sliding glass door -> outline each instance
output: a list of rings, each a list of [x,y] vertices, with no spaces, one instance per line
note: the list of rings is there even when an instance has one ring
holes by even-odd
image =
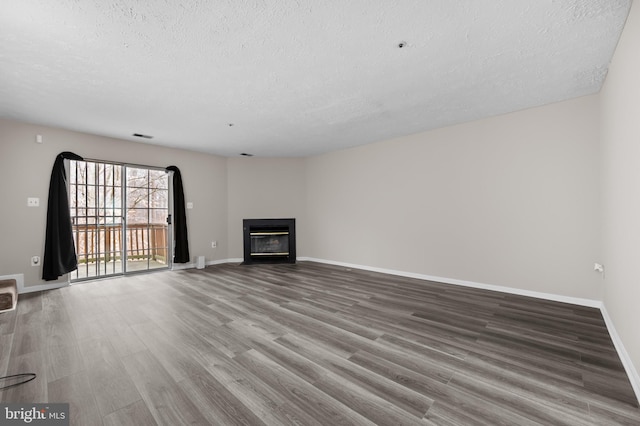
[[[71,275],[72,281],[82,280],[169,267],[171,258],[169,241],[171,230],[167,223],[169,212],[169,175],[165,170],[139,166],[92,161],[69,161],[69,192],[71,215],[79,267]]]
[[[167,219],[169,215],[169,200],[168,173],[164,170],[154,170],[146,168],[127,166],[125,171],[126,179],[125,201],[126,219],[125,225],[127,244],[125,256],[126,260],[126,271],[134,271],[155,269],[168,267],[169,253]]]

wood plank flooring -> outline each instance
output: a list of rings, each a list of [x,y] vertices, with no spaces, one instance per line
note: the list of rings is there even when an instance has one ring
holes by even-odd
[[[640,425],[640,408],[598,310],[584,307],[307,262],[292,265],[220,265],[198,270],[163,272],[91,282],[46,292],[20,295],[17,311],[0,314],[0,375],[35,372],[37,380],[0,392],[2,402],[70,402],[71,424],[78,425],[420,425]]]

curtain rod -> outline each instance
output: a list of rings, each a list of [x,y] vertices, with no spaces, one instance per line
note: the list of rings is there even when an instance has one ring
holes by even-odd
[[[162,170],[168,173],[172,173],[166,169],[166,167],[151,166],[147,165],[124,162],[121,162],[109,160],[105,160],[83,157],[83,161],[89,162],[118,165],[123,166],[129,166],[145,168],[150,169]]]

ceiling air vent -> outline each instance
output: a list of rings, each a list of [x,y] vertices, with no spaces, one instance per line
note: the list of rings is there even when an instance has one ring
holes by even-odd
[[[152,139],[153,137],[153,136],[141,134],[139,133],[134,133],[133,136],[147,139]]]

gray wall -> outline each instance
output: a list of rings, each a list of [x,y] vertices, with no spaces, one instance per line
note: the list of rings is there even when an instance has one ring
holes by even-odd
[[[608,74],[605,85],[601,93],[602,101],[603,180],[604,248],[605,275],[604,290],[604,304],[627,351],[636,368],[640,368],[640,278],[640,55],[640,3],[634,2]],[[640,385],[636,370],[636,383]]]
[[[304,252],[308,234],[305,231],[306,217],[305,193],[306,189],[305,174],[305,160],[298,158],[241,158],[228,158],[228,215],[229,257],[233,259],[243,258],[242,220],[254,218],[296,218],[296,243],[298,257]]]
[[[115,161],[126,161],[144,165],[164,167],[174,164],[180,168],[183,178],[186,199],[194,203],[194,208],[187,211],[191,256],[204,255],[208,260],[223,259],[227,257],[227,175],[225,158],[180,150],[164,148],[64,130],[0,119],[0,189],[1,208],[0,233],[3,242],[0,246],[0,275],[24,274],[26,286],[46,284],[41,278],[41,267],[30,267],[30,258],[35,255],[43,256],[46,221],[46,207],[51,170],[56,156],[63,151],[72,151],[83,157]],[[40,197],[40,207],[27,207],[27,197]],[[212,249],[209,241],[218,239],[219,249]],[[35,143],[37,133],[43,136],[43,144]],[[58,281],[66,281],[65,276]]]
[[[474,282],[587,299],[601,299],[603,279],[593,272],[593,263],[601,259],[600,243],[599,138],[597,97],[592,96],[556,104],[310,158],[307,167],[308,220],[311,225],[307,253],[310,257]]]

